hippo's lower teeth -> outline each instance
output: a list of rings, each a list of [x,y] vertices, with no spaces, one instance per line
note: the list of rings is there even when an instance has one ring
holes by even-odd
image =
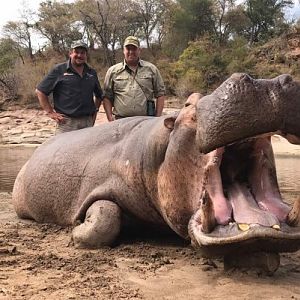
[[[273,229],[280,230],[280,225],[276,224],[272,226]]]
[[[242,224],[238,224],[238,228],[243,231],[248,231],[250,228],[249,224],[244,224],[240,223]]]

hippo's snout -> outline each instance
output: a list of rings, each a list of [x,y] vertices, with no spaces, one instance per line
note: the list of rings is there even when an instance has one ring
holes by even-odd
[[[198,140],[200,150],[205,154],[219,147],[223,146],[255,136],[261,135],[267,133],[277,133],[282,135],[292,142],[300,144],[300,83],[293,80],[291,76],[285,74],[272,79],[252,79],[249,75],[237,73],[233,75],[211,94],[202,98],[197,104]]]

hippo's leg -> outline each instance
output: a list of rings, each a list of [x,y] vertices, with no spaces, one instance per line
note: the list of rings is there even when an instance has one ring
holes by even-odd
[[[73,229],[72,235],[72,239],[76,248],[99,248],[105,246],[109,246],[113,244],[119,234],[120,230],[121,222],[121,210],[118,205],[110,201],[104,200],[100,200],[93,203],[87,210],[84,222]]]

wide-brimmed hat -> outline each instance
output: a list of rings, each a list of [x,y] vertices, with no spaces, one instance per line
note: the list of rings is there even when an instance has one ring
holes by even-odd
[[[124,46],[124,47],[128,45],[132,45],[138,48],[140,47],[140,43],[138,39],[139,38],[137,38],[134,36],[129,36],[125,39]]]
[[[88,50],[88,45],[85,43],[81,41],[75,41],[77,42],[73,42],[71,46],[71,49],[80,48],[84,48],[87,52]]]

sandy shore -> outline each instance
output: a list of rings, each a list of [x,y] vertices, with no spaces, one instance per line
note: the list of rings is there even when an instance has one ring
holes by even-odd
[[[272,137],[272,144],[275,155],[295,155],[299,156],[300,154],[300,145],[297,145],[291,144],[285,139],[280,136],[276,135]]]

